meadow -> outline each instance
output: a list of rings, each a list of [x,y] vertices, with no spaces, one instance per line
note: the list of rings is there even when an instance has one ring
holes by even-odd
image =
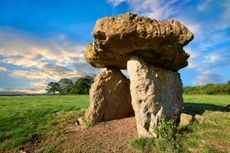
[[[0,96],[0,152],[14,152],[25,148],[29,148],[28,152],[61,152],[60,144],[64,141],[65,134],[62,129],[68,125],[74,123],[78,117],[83,116],[85,111],[89,104],[89,99],[88,95],[68,95],[64,96],[58,95],[43,95],[41,96]],[[184,95],[185,107],[185,112],[194,115],[198,114],[204,117],[205,121],[201,123],[194,121],[188,126],[181,128],[183,146],[191,152],[230,152],[230,112],[225,112],[223,107],[230,103],[230,95]]]

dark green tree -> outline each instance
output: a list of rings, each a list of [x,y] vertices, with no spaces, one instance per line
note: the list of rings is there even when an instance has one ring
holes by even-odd
[[[230,79],[227,83],[227,93],[230,94]]]
[[[60,84],[60,94],[70,94],[73,87],[73,81],[70,79],[65,78],[61,79],[58,83]]]
[[[47,86],[47,87],[46,89],[47,93],[57,94],[55,93],[60,91],[60,87],[59,83],[55,82],[50,82]]]
[[[93,77],[89,76],[84,76],[86,77],[82,77],[77,80],[76,81],[74,84],[73,88],[71,92],[74,94],[89,94],[89,90],[91,86],[91,85],[93,82]]]

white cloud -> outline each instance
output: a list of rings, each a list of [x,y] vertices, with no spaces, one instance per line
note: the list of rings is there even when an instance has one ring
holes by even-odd
[[[195,85],[204,85],[210,83],[222,83],[223,81],[223,77],[221,75],[209,72],[210,71],[205,71],[207,72],[202,72],[196,79],[193,83]]]
[[[73,57],[78,57],[80,61],[73,61],[76,62],[80,62],[84,61],[83,57],[84,57],[83,53],[84,51],[85,45],[74,42],[68,39],[62,34],[55,36],[44,38],[40,38],[32,35],[32,34],[17,30],[13,29],[5,28],[1,27],[0,32],[0,43],[1,41],[0,50],[0,55],[4,56],[4,59],[0,62],[3,62],[20,66],[29,67],[33,67],[34,66],[39,68],[46,64],[48,60],[54,60],[57,64],[65,66],[71,63]],[[35,59],[40,55],[41,59]],[[11,41],[5,41],[9,39]]]
[[[112,3],[113,6],[116,6],[125,1],[126,0],[108,0],[109,3]]]
[[[197,9],[199,10],[197,11],[205,11],[210,5],[213,1],[214,0],[202,0],[198,5]]]
[[[228,0],[223,0],[221,4],[222,5],[222,9],[223,11],[220,17],[221,22],[218,22],[221,24],[218,26],[222,26],[222,28],[229,28],[230,24],[230,1]]]
[[[32,82],[30,83],[31,87],[36,88],[40,88],[44,89],[47,85],[49,83],[43,80],[38,81]]]
[[[31,87],[27,88],[20,87],[8,89],[6,89],[10,92],[14,92],[17,90],[23,92],[37,93],[38,92],[44,92],[45,84],[49,81],[58,81],[63,78],[76,78],[92,74],[91,72],[93,68],[87,64],[84,60],[84,53],[85,45],[76,42],[69,39],[64,34],[60,34],[44,38],[39,37],[23,31],[21,31],[7,27],[0,27],[0,54],[3,58],[0,59],[0,62],[4,64],[11,64],[19,66],[19,70],[17,67],[12,69],[8,70],[0,65],[0,71],[7,71],[7,74],[12,76],[15,78],[23,78],[29,81]],[[38,80],[43,80],[43,82],[41,81],[38,82]]]
[[[196,68],[197,66],[196,58],[200,56],[200,53],[197,51],[195,51],[190,48],[186,48],[185,51],[189,53],[190,57],[189,56],[188,63],[189,63],[187,68],[190,68],[188,69],[192,68]]]
[[[42,68],[42,66],[46,65],[44,64],[49,64],[46,61],[41,59],[35,60],[28,58],[24,57],[10,56],[8,57],[3,58],[5,59],[0,60],[1,62],[5,63],[12,64],[25,67],[33,67]]]
[[[46,92],[45,88],[46,90],[47,84],[50,82],[47,82],[42,79],[43,80],[38,81],[34,81],[30,83],[31,87],[31,89],[37,89],[37,93],[45,93]],[[34,92],[34,90],[33,90],[29,92]]]
[[[7,69],[5,67],[1,67],[0,65],[0,71],[7,71]]]
[[[179,21],[189,29],[195,36],[196,39],[197,35],[199,37],[202,31],[202,24],[199,22],[194,21],[190,20],[186,17],[182,16],[178,16],[173,18]]]
[[[219,60],[221,56],[219,55],[221,54],[216,53],[212,53],[204,57],[203,63],[213,63]]]
[[[138,14],[147,16],[151,18],[160,19],[164,19],[169,18],[179,13],[180,12],[182,7],[192,0],[177,1],[179,0],[108,0],[108,2],[112,4],[114,6],[116,6],[123,2],[127,2],[127,5],[128,3],[130,7],[132,12],[138,13]],[[172,7],[173,6],[175,7]]]
[[[40,69],[38,70],[17,70],[11,71],[11,75],[18,77],[23,77],[31,80],[38,79],[46,79],[58,81],[59,80],[62,78],[72,78],[79,77],[87,75],[87,73],[77,70],[73,69],[69,69],[65,67],[57,65],[47,64]]]

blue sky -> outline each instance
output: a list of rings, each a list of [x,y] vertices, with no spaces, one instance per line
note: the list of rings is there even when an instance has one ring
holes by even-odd
[[[37,1],[31,0],[0,0],[0,91],[21,91],[35,93],[44,91],[47,82],[56,81],[64,77],[71,78],[97,73],[99,70],[92,67],[84,61],[83,53],[86,43],[94,41],[91,33],[97,19],[106,16],[116,15],[120,13],[131,12],[157,19],[176,19],[189,28],[194,33],[195,39],[189,44],[185,46],[185,50],[190,53],[189,66],[180,71],[184,86],[193,85],[200,85],[208,83],[225,83],[230,77],[230,0],[165,0],[97,0],[99,1],[89,0],[80,1],[72,0],[41,0]]]

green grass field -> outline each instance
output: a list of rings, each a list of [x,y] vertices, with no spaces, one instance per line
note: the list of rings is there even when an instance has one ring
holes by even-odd
[[[25,143],[30,143],[36,136],[53,137],[60,135],[60,130],[62,126],[65,126],[65,124],[72,123],[78,118],[76,117],[82,116],[84,112],[88,105],[88,96],[62,96],[56,95],[58,96],[1,96],[0,99],[0,153],[10,149],[18,146]],[[51,150],[56,147],[51,145],[46,144],[49,148],[44,149],[49,149]],[[47,143],[51,141],[52,140],[47,140]],[[45,143],[44,146],[46,147]]]
[[[78,96],[74,95],[64,96],[55,95],[57,96],[0,96],[0,152],[14,151],[14,150],[22,145],[35,143],[40,136],[43,140],[40,146],[36,148],[36,152],[58,152],[58,144],[62,142],[61,137],[64,135],[61,129],[67,125],[73,123],[79,117],[83,115],[89,103],[88,95]],[[200,149],[205,152],[227,152],[228,147],[230,148],[230,112],[223,112],[223,107],[230,103],[230,95],[184,95],[185,107],[185,112],[193,115],[198,114],[203,115],[206,121],[203,123],[194,122],[184,129],[183,144],[186,148],[200,152]]]
[[[230,152],[230,112],[225,112],[224,107],[230,103],[230,95],[184,95],[185,107],[185,112],[194,115],[198,114],[204,117],[205,121],[201,123],[196,122],[196,121],[184,129],[185,133],[182,139],[183,144],[186,148],[190,148],[190,152],[221,153],[226,153]]]

